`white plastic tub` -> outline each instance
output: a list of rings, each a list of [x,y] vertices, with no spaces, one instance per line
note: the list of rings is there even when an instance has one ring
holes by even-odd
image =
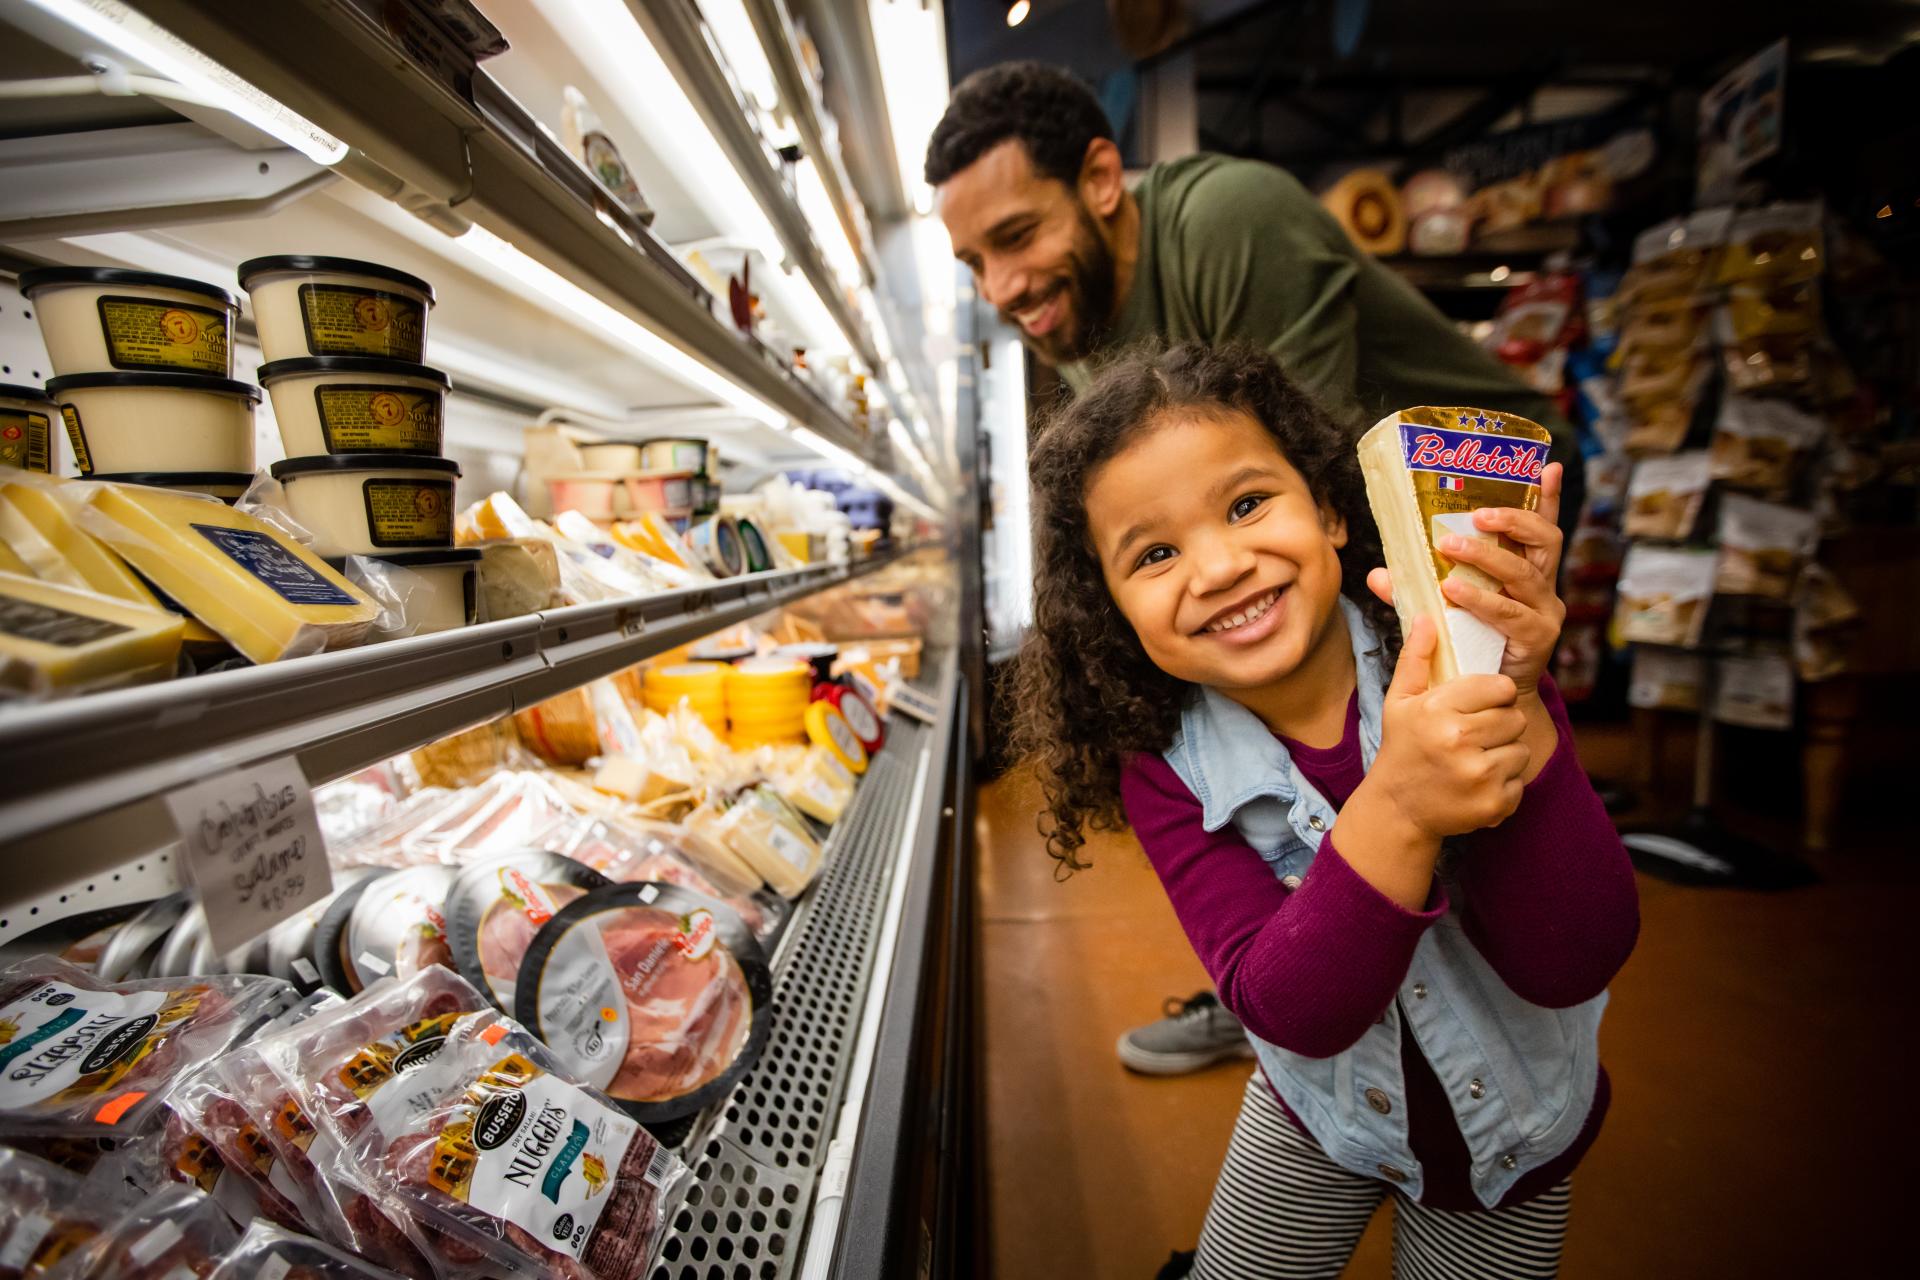
[[[334,563],[352,580],[366,586],[387,605],[387,611],[368,634],[371,641],[436,633],[473,624],[478,614],[478,574],[482,553],[477,547],[446,550],[425,550],[355,558]],[[393,598],[399,600],[398,618],[393,617]]]
[[[239,309],[237,297],[223,288],[186,278],[114,268],[54,267],[27,271],[20,276],[19,289],[31,302],[56,376],[119,372],[185,373],[224,379],[233,376],[232,333]]]
[[[0,466],[47,474],[52,472],[52,423],[59,416],[57,407],[41,388],[12,384],[0,384]]]
[[[369,357],[320,356],[274,362],[261,366],[257,376],[271,398],[287,457],[356,453],[398,453],[440,455],[443,443],[445,398],[450,384],[446,374],[423,365]]]
[[[283,484],[289,514],[314,535],[313,550],[322,556],[372,555],[402,551],[452,548],[453,541],[455,481],[461,473],[458,464],[442,457],[359,454],[312,455],[274,463],[270,473]]]
[[[47,393],[58,403],[76,465],[82,474],[140,472],[253,472],[255,463],[254,411],[261,397],[257,387],[231,379],[185,374],[139,372],[72,375],[49,380]]]
[[[282,255],[249,260],[238,267],[241,285],[250,295],[263,354],[269,363],[311,356],[367,356],[418,363],[424,359],[427,316],[435,301],[432,286],[416,276],[379,264],[349,259],[303,255]]]

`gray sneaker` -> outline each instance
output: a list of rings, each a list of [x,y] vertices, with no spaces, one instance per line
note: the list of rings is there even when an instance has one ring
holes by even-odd
[[[1203,991],[1188,999],[1168,998],[1163,1019],[1128,1031],[1117,1042],[1117,1052],[1122,1064],[1133,1071],[1153,1075],[1178,1075],[1197,1071],[1224,1060],[1253,1058],[1254,1052],[1238,1019],[1220,1003],[1213,991]]]

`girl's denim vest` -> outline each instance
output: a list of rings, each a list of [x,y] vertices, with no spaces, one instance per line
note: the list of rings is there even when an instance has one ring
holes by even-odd
[[[1419,941],[1395,1002],[1356,1044],[1332,1058],[1308,1058],[1249,1035],[1267,1077],[1325,1151],[1340,1166],[1365,1176],[1388,1179],[1417,1199],[1424,1175],[1409,1146],[1400,1044],[1403,1018],[1445,1089],[1471,1156],[1473,1189],[1483,1205],[1492,1206],[1524,1174],[1565,1151],[1583,1128],[1593,1102],[1598,1070],[1597,1032],[1607,994],[1567,1009],[1546,1009],[1515,996],[1469,941],[1458,918],[1458,894],[1449,885],[1452,907]],[[1290,888],[1307,872],[1337,813],[1295,769],[1287,750],[1252,712],[1213,690],[1201,689],[1184,708],[1180,730],[1163,756],[1202,804],[1205,829],[1215,832],[1230,822]],[[1385,673],[1381,646],[1358,608],[1341,598],[1355,652],[1363,758],[1370,769],[1380,742]]]

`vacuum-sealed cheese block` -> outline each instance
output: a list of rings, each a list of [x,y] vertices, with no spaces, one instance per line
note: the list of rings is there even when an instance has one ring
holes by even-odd
[[[154,596],[119,556],[83,531],[52,489],[58,480],[45,480],[0,484],[0,536],[38,578],[148,607],[160,607]]]
[[[257,664],[359,644],[381,610],[372,600],[308,549],[257,518],[212,499],[151,488],[98,484],[81,514],[82,527],[111,546],[158,587]]]
[[[133,679],[170,673],[181,646],[182,618],[155,607],[143,607],[82,590],[17,575],[0,573],[0,688],[17,693],[44,694],[119,677]]]
[[[487,620],[496,620],[520,616],[556,607],[563,603],[560,568],[554,544],[537,538],[481,543],[480,586]]]
[[[25,577],[37,577],[31,568],[15,554],[4,540],[0,538],[0,573],[14,574]]]
[[[1439,540],[1451,534],[1488,542],[1502,541],[1497,535],[1479,530],[1471,519],[1474,510],[1493,506],[1536,510],[1550,443],[1549,432],[1529,420],[1477,409],[1457,407],[1415,407],[1385,417],[1361,438],[1359,452],[1370,504],[1381,533],[1403,635],[1422,614],[1434,617],[1440,630],[1432,669],[1435,685],[1461,674],[1496,674],[1504,651],[1504,636],[1466,611],[1450,605],[1440,590],[1441,580],[1455,575],[1486,589],[1499,590],[1499,584],[1472,565],[1457,564],[1438,550]]]

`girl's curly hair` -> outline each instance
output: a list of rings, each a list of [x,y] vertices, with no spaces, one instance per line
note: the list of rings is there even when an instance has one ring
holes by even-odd
[[[1170,745],[1190,686],[1154,666],[1107,590],[1089,530],[1084,499],[1092,473],[1170,411],[1241,412],[1265,426],[1318,501],[1344,519],[1349,539],[1339,553],[1345,594],[1363,609],[1394,657],[1400,633],[1392,611],[1364,585],[1367,572],[1385,562],[1351,435],[1285,376],[1265,350],[1246,344],[1215,346],[1192,342],[1126,353],[1101,369],[1090,388],[1043,426],[1029,456],[1035,569],[1034,620],[1017,661],[1013,733],[1014,753],[1036,763],[1048,804],[1039,824],[1060,877],[1089,866],[1078,856],[1088,830],[1124,830],[1119,786],[1123,764],[1132,753],[1161,751]]]

